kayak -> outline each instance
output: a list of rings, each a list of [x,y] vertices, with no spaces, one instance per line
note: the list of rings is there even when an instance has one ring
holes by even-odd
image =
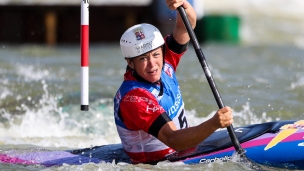
[[[278,168],[297,169],[301,170],[304,169],[304,120],[288,120],[286,121],[277,121],[238,127],[234,128],[237,137],[242,147],[246,151],[245,154],[248,159],[259,164]],[[59,166],[64,164],[75,165],[80,165],[86,163],[114,162],[116,163],[120,162],[131,163],[129,158],[124,151],[121,144],[112,144],[110,145],[106,145],[73,150],[50,150],[42,149],[18,151],[16,150],[10,150],[0,153],[0,163],[4,163],[28,165],[39,164],[47,167],[54,166]],[[176,152],[169,155],[164,159],[173,162],[182,162],[186,164],[208,164],[220,160],[224,162],[231,160],[234,154],[236,153],[227,130],[219,130],[214,133],[196,147],[182,151]]]
[[[299,121],[285,121],[271,122],[246,126],[237,128],[235,128],[235,132],[239,141],[246,152],[245,153],[246,157],[252,161],[264,165],[281,168],[296,169],[304,170],[304,119]],[[204,141],[192,152],[186,156],[177,157],[178,153],[169,158],[170,161],[176,161],[180,160],[187,164],[210,163],[219,160],[226,161],[230,160],[235,151],[227,131],[217,131]]]

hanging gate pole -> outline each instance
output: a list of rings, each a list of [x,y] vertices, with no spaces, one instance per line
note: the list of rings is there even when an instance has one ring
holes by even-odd
[[[81,0],[81,26],[80,30],[81,30],[80,36],[81,56],[81,110],[84,111],[88,111],[89,109],[89,0]]]

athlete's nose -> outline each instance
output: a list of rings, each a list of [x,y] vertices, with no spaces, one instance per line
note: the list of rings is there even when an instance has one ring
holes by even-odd
[[[156,59],[153,58],[151,54],[148,59],[148,67],[152,67],[151,68],[155,66],[156,64]]]

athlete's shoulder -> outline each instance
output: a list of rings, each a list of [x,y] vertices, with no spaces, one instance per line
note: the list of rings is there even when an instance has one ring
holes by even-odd
[[[120,105],[121,115],[124,120],[125,125],[130,129],[134,130],[141,129],[145,131],[146,132],[148,132],[150,126],[155,119],[161,114],[165,111],[154,96],[153,94],[152,94],[148,91],[142,88],[136,88],[131,90],[123,96]]]
[[[147,99],[155,99],[154,95],[146,89],[140,87],[136,87],[132,89],[127,92],[122,99],[123,102],[144,102],[149,100]]]
[[[136,80],[132,74],[132,71],[131,70],[127,70],[125,74],[124,75],[124,81],[135,81]]]

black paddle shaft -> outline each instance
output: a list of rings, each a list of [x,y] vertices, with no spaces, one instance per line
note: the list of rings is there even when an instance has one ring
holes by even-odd
[[[217,88],[214,80],[209,69],[207,62],[203,53],[198,42],[198,41],[187,16],[185,10],[181,5],[179,8],[178,6],[178,10],[182,19],[187,30],[195,50],[197,56],[199,61],[200,62],[205,74],[216,101],[220,109],[224,107],[225,106],[222,100],[219,92]],[[228,131],[233,144],[236,150],[239,154],[244,154],[244,149],[241,147],[239,142],[237,138],[232,125],[229,125],[227,128]]]

